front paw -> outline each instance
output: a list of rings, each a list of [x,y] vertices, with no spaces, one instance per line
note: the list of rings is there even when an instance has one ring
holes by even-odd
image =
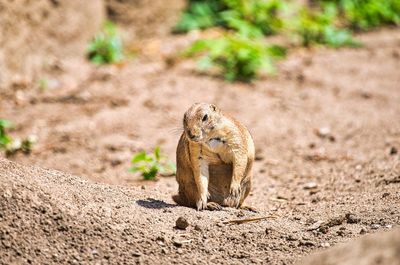
[[[232,184],[230,188],[230,193],[228,197],[224,200],[224,205],[231,207],[233,207],[238,208],[240,203],[241,195],[241,188],[240,184]]]
[[[240,197],[241,191],[241,187],[240,183],[231,183],[230,189],[230,193],[229,196],[232,197]]]
[[[203,196],[197,200],[196,205],[198,211],[207,209],[207,196]]]

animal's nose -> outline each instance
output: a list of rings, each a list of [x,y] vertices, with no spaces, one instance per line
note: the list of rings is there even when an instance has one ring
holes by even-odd
[[[188,134],[190,139],[194,139],[196,137],[189,129]]]

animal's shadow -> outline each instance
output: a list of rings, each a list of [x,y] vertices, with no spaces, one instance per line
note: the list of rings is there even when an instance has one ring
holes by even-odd
[[[151,209],[156,209],[171,208],[176,207],[179,205],[171,204],[167,203],[163,201],[154,199],[152,198],[148,198],[144,200],[139,200],[135,202],[140,206]]]

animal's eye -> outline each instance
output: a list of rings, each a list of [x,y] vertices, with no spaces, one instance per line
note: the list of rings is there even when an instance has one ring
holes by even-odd
[[[208,116],[209,115],[205,114],[202,119],[203,122],[207,121],[208,117]]]

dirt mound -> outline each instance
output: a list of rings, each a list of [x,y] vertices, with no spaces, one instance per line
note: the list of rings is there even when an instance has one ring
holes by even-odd
[[[233,209],[214,212],[207,211],[199,212],[189,208],[176,206],[171,202],[170,194],[156,189],[128,188],[93,183],[58,171],[22,166],[1,158],[0,163],[0,264],[25,263],[41,264],[50,263],[68,263],[77,264],[83,262],[119,263],[169,264],[184,262],[191,264],[246,264],[250,263],[259,264],[289,264],[319,246],[318,239],[307,233],[310,229],[295,220],[277,216],[273,219],[230,226],[229,221],[268,215],[264,212],[259,214]],[[347,225],[343,223],[344,231],[358,230],[359,226],[351,222],[357,219],[347,217]],[[188,223],[189,227],[184,231],[175,227],[178,218]],[[331,220],[325,224],[338,225]],[[322,236],[322,242],[327,239]],[[373,245],[370,239],[368,244]]]
[[[366,236],[341,246],[336,247],[322,253],[312,256],[297,264],[306,265],[350,265],[354,264],[363,265],[377,265],[381,264],[390,265],[396,265],[400,264],[400,229],[389,232]]]
[[[34,77],[39,78],[38,74],[44,68],[52,67],[56,58],[62,58],[70,54],[82,56],[88,41],[98,29],[103,18],[103,0],[85,1],[64,1],[48,0],[26,1],[6,1],[2,0],[0,5],[0,90],[5,87],[11,82],[15,82],[18,85],[24,84]]]
[[[90,183],[75,177],[55,171],[29,167],[23,167],[5,160],[0,160],[0,228],[0,263],[4,264],[32,262],[36,264],[73,262],[71,263],[102,261],[111,261],[115,263],[124,263],[138,259],[143,253],[155,251],[148,247],[156,239],[147,233],[156,229],[157,218],[154,214],[154,210],[145,209],[146,207],[163,208],[167,209],[170,205],[161,201],[146,201],[148,195],[161,196],[154,192],[145,193],[140,190],[119,188]],[[155,262],[154,256],[147,256],[146,260]],[[171,231],[173,226],[171,222]]]

